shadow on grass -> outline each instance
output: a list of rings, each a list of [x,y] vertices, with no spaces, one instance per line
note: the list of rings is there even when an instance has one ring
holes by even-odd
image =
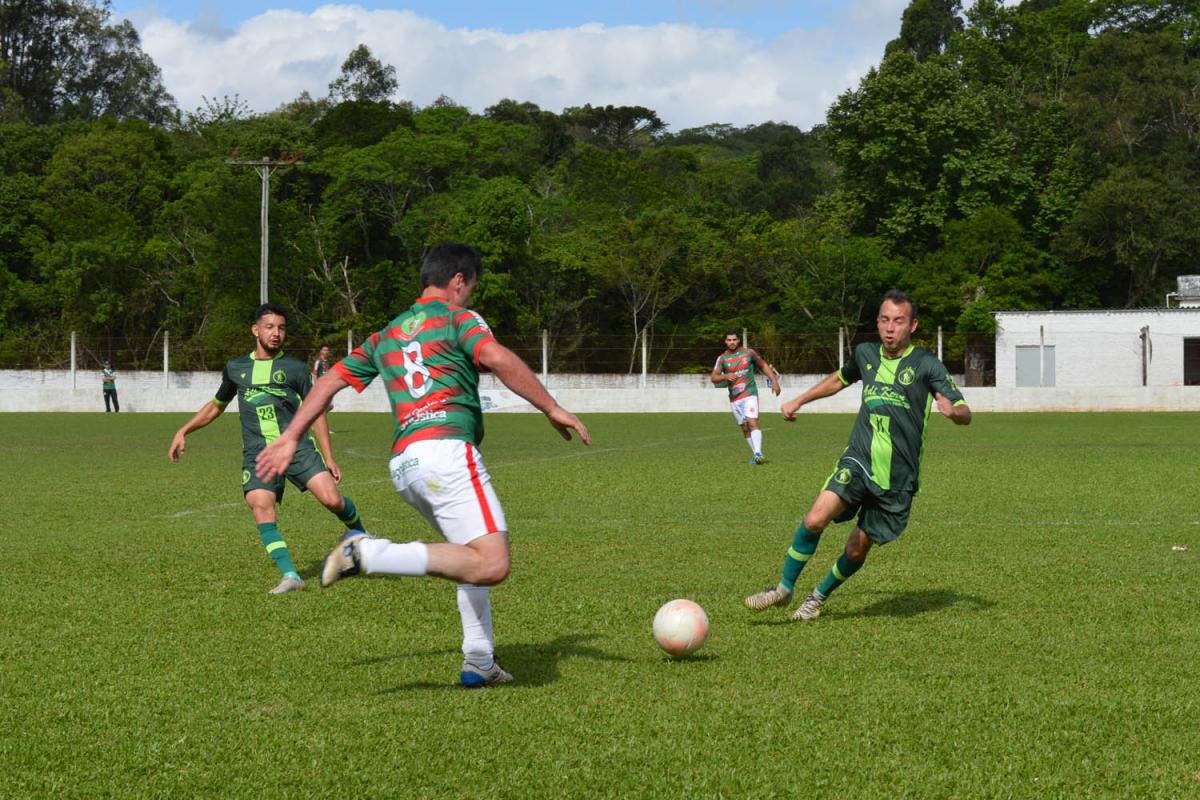
[[[938,611],[954,606],[962,606],[970,610],[979,611],[993,607],[995,602],[982,598],[947,590],[922,590],[901,592],[875,602],[859,610],[845,613],[833,613],[832,617],[846,618],[861,617],[882,617],[907,618]]]
[[[938,611],[955,606],[961,606],[972,611],[981,611],[995,606],[994,602],[988,599],[947,590],[921,590],[896,593],[855,611],[840,612],[832,602],[822,617],[822,621],[867,617],[909,618]],[[789,613],[785,616],[754,619],[753,625],[778,625],[797,624]]]
[[[587,658],[595,661],[630,662],[629,658],[610,654],[587,644],[589,640],[597,638],[597,634],[576,634],[557,638],[545,643],[498,645],[496,655],[498,660],[514,677],[514,687],[537,687],[552,684],[560,678],[559,662],[565,658]],[[389,694],[397,692],[419,690],[462,691],[456,680],[444,682],[415,681],[380,690],[375,694]],[[353,666],[366,666],[404,658],[452,654],[459,655],[459,650],[445,649],[421,651],[394,656],[368,659],[353,662]]]

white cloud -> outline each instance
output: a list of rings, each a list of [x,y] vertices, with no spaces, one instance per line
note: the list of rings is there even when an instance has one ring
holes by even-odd
[[[143,37],[143,48],[163,70],[164,82],[182,109],[197,108],[203,99],[237,94],[257,111],[271,110],[305,92],[323,97],[349,51],[364,42],[378,59],[395,67],[402,97],[423,106],[444,94],[478,112],[504,97],[533,102],[552,112],[587,103],[641,105],[653,108],[674,130],[715,122],[747,125],[776,119],[808,128],[823,121],[827,106],[879,60],[885,43],[895,36],[906,0],[856,0],[848,5],[832,28],[783,31],[765,47],[731,29],[704,28],[691,25],[617,26],[592,25],[512,34],[483,29],[452,29],[408,11],[369,11],[357,6],[327,5],[310,12],[271,11],[245,21],[234,30],[222,30],[209,17],[187,24],[143,13],[131,18]]]

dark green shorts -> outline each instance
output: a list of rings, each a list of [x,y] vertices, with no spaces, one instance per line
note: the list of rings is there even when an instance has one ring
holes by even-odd
[[[327,470],[323,457],[315,447],[302,445],[297,451],[286,472],[269,482],[262,482],[257,475],[255,461],[260,451],[244,452],[242,476],[242,488],[244,494],[257,489],[266,489],[274,492],[278,501],[282,502],[285,486],[284,478],[288,478],[301,492],[305,491],[308,483],[314,476]]]
[[[834,518],[833,522],[845,522],[857,517],[857,525],[877,544],[885,544],[898,538],[907,526],[913,496],[910,492],[883,491],[867,478],[861,465],[854,459],[843,457],[823,488],[835,493],[847,503],[847,508],[843,513]]]

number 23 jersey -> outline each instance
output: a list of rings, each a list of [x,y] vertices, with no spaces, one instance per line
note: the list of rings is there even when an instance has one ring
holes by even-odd
[[[487,323],[474,311],[432,298],[419,300],[334,366],[334,370],[360,393],[378,376],[382,376],[394,415],[394,437],[392,453],[397,455],[413,442],[432,439],[464,440],[477,445],[482,441],[484,431],[479,394],[479,354],[484,345],[495,340]]]

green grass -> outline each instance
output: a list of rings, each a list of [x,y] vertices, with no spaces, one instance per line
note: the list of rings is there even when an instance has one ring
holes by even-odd
[[[278,598],[265,593],[277,579],[239,495],[240,445],[233,415],[192,436],[182,464],[167,463],[166,446],[183,415],[2,415],[6,490],[0,498],[4,567],[0,574],[0,794],[9,797],[822,797],[855,798],[1200,797],[1200,649],[1198,639],[1200,524],[1195,415],[979,415],[968,429],[933,420],[926,449],[925,487],[903,538],[873,554],[814,623],[790,623],[778,609],[752,616],[740,598],[775,581],[792,531],[845,444],[851,417],[810,415],[793,425],[765,417],[767,465],[755,468],[728,415],[593,415],[594,448],[560,442],[540,416],[491,415],[484,450],[513,532],[513,572],[493,594],[499,658],[518,682],[478,693],[456,688],[460,635],[453,585],[433,579],[357,579]],[[374,533],[396,539],[433,537],[386,482],[387,416],[333,413],[334,443],[351,494]],[[710,642],[692,658],[671,661],[655,648],[649,626],[659,604],[684,595],[704,605],[713,624]],[[314,501],[289,490],[279,518],[302,575],[313,578],[340,525]],[[841,549],[848,528],[831,527],[797,588],[815,586]]]

